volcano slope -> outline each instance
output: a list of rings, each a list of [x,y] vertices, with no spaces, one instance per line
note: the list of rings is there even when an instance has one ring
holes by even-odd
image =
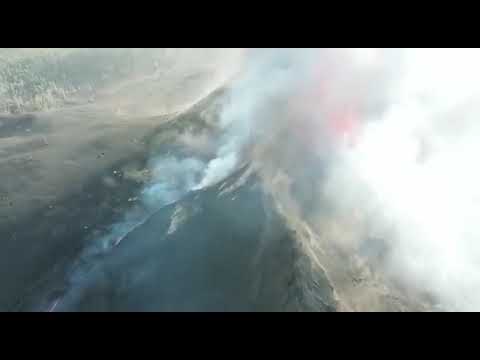
[[[114,222],[115,218],[109,215],[108,204],[120,196],[123,200],[123,211],[127,211],[126,198],[136,196],[145,184],[132,182],[126,176],[117,180],[119,185],[110,190],[97,179],[91,186],[103,194],[87,205],[79,203],[75,218],[82,218],[101,198],[107,205],[103,215],[99,217],[91,230],[72,236],[69,241],[76,244],[78,250],[68,256],[65,249],[62,263],[60,254],[32,291],[24,294],[15,310],[94,311],[334,311],[337,307],[333,289],[321,268],[315,267],[302,248],[297,235],[277,208],[275,200],[265,189],[257,168],[247,160],[245,164],[224,180],[207,188],[187,193],[184,197],[143,218],[135,228],[106,251],[92,252],[87,249],[101,236],[91,236],[103,223]],[[214,127],[218,103],[225,91],[219,90],[178,117],[159,126],[145,141],[149,149],[144,154],[160,154],[175,153],[180,157],[198,156],[198,147],[186,146],[183,140],[187,134],[201,138],[205,134],[212,138],[218,135]],[[129,159],[139,169],[149,166],[145,159]],[[214,155],[205,150],[206,162]],[[128,165],[115,164],[117,169],[132,167]],[[70,222],[75,220],[58,218],[59,221]]]
[[[335,247],[337,233],[330,230],[332,223],[346,230],[339,218],[317,217],[323,204],[316,202],[315,192],[321,182],[322,164],[295,144],[288,127],[274,132],[268,144],[257,144],[243,154],[244,165],[220,182],[196,191],[188,191],[152,212],[137,200],[144,189],[158,181],[142,175],[152,170],[150,159],[169,155],[182,159],[194,156],[205,164],[215,157],[216,139],[219,134],[216,125],[217,104],[222,102],[223,91],[219,90],[182,113],[165,116],[128,118],[113,111],[103,111],[94,104],[28,117],[15,117],[16,122],[4,127],[4,136],[1,140],[3,191],[12,205],[3,208],[0,232],[3,236],[1,259],[2,289],[0,296],[0,309],[66,311],[324,311],[347,310],[409,310],[424,309],[419,302],[407,298],[364,262],[359,262],[357,252],[343,252]],[[99,252],[93,245],[111,230],[111,224],[119,223],[131,209],[140,213],[135,227]],[[23,158],[22,145],[31,157]],[[32,208],[32,200],[38,197],[38,204]],[[174,184],[184,181],[173,176]]]
[[[47,110],[34,108],[32,113],[22,113],[22,109],[0,115],[0,254],[0,310],[5,311],[22,308],[24,303],[46,280],[63,274],[64,270],[83,248],[87,239],[100,236],[108,230],[109,225],[122,217],[125,210],[135,204],[128,200],[135,196],[135,190],[142,187],[143,177],[138,175],[145,168],[149,155],[148,140],[165,123],[178,118],[178,114],[202,98],[218,85],[212,84],[212,68],[203,69],[199,61],[199,67],[165,65],[156,76],[134,78],[114,88],[102,89],[92,102],[79,94],[75,101]],[[131,92],[135,92],[134,107],[124,95]],[[95,79],[103,67],[91,65]],[[79,70],[76,65],[76,58],[71,70]],[[138,100],[147,98],[143,104]]]
[[[288,130],[277,132],[267,146],[246,153],[244,164],[224,180],[203,189],[190,191],[151,213],[128,200],[139,196],[149,182],[127,174],[132,167],[137,173],[152,170],[148,158],[174,153],[179,158],[200,156],[198,144],[192,146],[191,139],[207,137],[211,140],[219,135],[215,127],[217,110],[225,91],[219,90],[180,115],[156,127],[141,139],[144,151],[116,163],[93,179],[77,197],[65,198],[58,206],[67,210],[51,213],[48,219],[40,218],[18,233],[27,244],[44,237],[43,246],[30,250],[27,261],[34,261],[42,271],[32,275],[29,284],[7,298],[16,300],[15,310],[27,311],[318,311],[385,310],[389,311],[426,310],[420,302],[409,298],[389,284],[378,271],[358,259],[358,253],[343,252],[335,246],[334,237],[339,235],[330,230],[329,223],[335,222],[341,226],[341,221],[323,216],[321,222],[310,224],[322,204],[311,204],[315,189],[321,181],[322,167],[314,157],[301,152],[290,138],[290,147],[281,146],[290,135]],[[95,250],[95,243],[110,231],[109,225],[123,219],[120,214],[136,208],[142,214],[134,228],[100,251]],[[215,154],[203,145],[203,156],[206,164]],[[115,178],[114,185],[104,179],[119,169],[122,175]],[[65,228],[63,232],[51,227],[52,221]],[[291,168],[293,158],[298,166]],[[39,256],[39,248],[45,256]]]
[[[297,246],[295,235],[287,226],[283,218],[275,209],[274,202],[262,190],[259,179],[246,165],[225,180],[207,189],[191,193],[183,199],[161,209],[140,226],[128,234],[115,249],[88,267],[77,270],[76,281],[66,295],[59,300],[56,310],[81,311],[313,311],[334,311],[336,306],[332,288],[323,272],[308,270],[308,261]]]

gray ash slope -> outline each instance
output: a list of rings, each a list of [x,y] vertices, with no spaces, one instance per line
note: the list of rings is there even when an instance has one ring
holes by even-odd
[[[150,145],[159,147],[158,151],[162,152],[164,142],[175,136],[186,122],[178,114],[210,92],[210,68],[185,71],[186,65],[178,69],[166,67],[171,70],[152,78],[127,80],[121,89],[125,92],[130,91],[133,82],[137,98],[147,97],[146,106],[153,99],[161,107],[140,111],[131,108],[130,103],[113,91],[91,103],[87,94],[75,93],[79,100],[68,104],[54,102],[51,106],[9,108],[2,102],[10,99],[6,95],[0,103],[0,169],[2,180],[0,186],[0,282],[0,311],[30,308],[27,304],[53,282],[64,276],[65,268],[71,267],[71,262],[92,238],[102,236],[112,224],[122,220],[124,213],[137,204],[128,200],[137,195],[144,182],[142,175],[151,152]],[[25,62],[12,62],[12,66],[2,67],[14,79],[0,76],[0,92],[11,89],[22,105],[26,105],[31,98],[43,100],[43,87],[36,87],[36,81],[59,88],[64,75],[71,80],[71,73],[83,69],[77,66],[77,61],[86,62],[71,55],[72,65],[59,72],[62,62],[39,59]],[[96,78],[108,61],[96,62],[94,57],[90,57],[91,77]],[[106,82],[116,84],[122,79],[123,67],[118,67],[122,71]],[[37,74],[34,84],[22,82],[24,77],[28,78]],[[90,77],[78,77],[88,85]],[[153,144],[148,140],[159,134]],[[38,71],[37,63],[46,72]],[[40,90],[40,95],[29,90]],[[49,105],[40,101],[37,105]],[[191,73],[199,75],[192,78]]]
[[[207,189],[194,192],[178,202],[161,209],[140,226],[127,235],[116,248],[81,275],[76,288],[60,301],[56,311],[78,311],[334,311],[336,306],[331,286],[323,273],[316,271],[305,277],[305,263],[294,233],[287,226],[283,218],[275,209],[273,200],[264,193],[258,177],[246,166],[222,182]]]
[[[85,205],[79,200],[87,197],[65,198],[67,204],[76,203],[75,211],[68,211],[53,218],[38,218],[24,235],[33,241],[40,234],[48,239],[52,236],[47,229],[52,221],[59,224],[75,224],[81,219],[79,234],[65,233],[63,237],[55,237],[58,246],[49,250],[45,248],[42,257],[38,251],[35,262],[44,261],[46,268],[24,290],[9,294],[9,299],[16,299],[17,305],[13,308],[18,311],[43,311],[51,309],[55,311],[332,311],[337,309],[332,287],[321,269],[314,269],[297,236],[277,209],[275,199],[265,191],[265,185],[253,166],[246,165],[219,183],[205,189],[189,193],[183,198],[159,209],[144,222],[139,218],[137,227],[122,238],[121,242],[105,251],[95,250],[99,230],[123,218],[109,214],[120,207],[127,213],[128,198],[136,195],[146,184],[133,182],[126,176],[116,180],[118,185],[112,188],[102,185],[102,176],[91,181],[96,196]],[[183,135],[189,135],[214,137],[219,134],[215,128],[218,101],[225,92],[220,89],[174,119],[160,125],[144,140],[147,148],[144,156],[173,156],[187,159],[194,151],[180,141]],[[99,201],[106,212],[90,224],[87,232],[82,226],[88,214],[99,214],[92,210],[99,206]],[[134,156],[131,160],[140,171],[149,165]],[[117,163],[108,171],[131,167],[127,160],[125,166]],[[203,159],[206,163],[214,155],[206,151]],[[124,206],[117,202],[118,195],[123,198]]]

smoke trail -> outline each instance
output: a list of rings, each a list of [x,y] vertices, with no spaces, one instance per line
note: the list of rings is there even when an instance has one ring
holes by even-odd
[[[142,224],[154,213],[161,208],[179,200],[189,192],[199,180],[205,165],[201,160],[193,158],[178,158],[170,155],[154,157],[151,161],[150,168],[151,178],[149,183],[134,200],[140,203],[125,213],[123,220],[113,224],[105,235],[99,238],[95,238],[82,252],[79,257],[73,264],[67,277],[68,286],[64,294],[60,297],[54,298],[52,302],[46,305],[48,311],[67,311],[75,306],[82,298],[87,290],[97,283],[101,283],[106,275],[102,269],[101,257],[112,252],[129,233]]]
[[[152,173],[153,175],[152,184],[142,191],[142,197],[145,203],[153,209],[157,209],[174,202],[178,200],[193,188],[198,183],[201,173],[206,166],[201,160],[193,158],[178,159],[172,156],[153,160]]]
[[[231,173],[242,160],[241,153],[254,139],[258,139],[267,134],[275,125],[271,122],[273,102],[279,99],[284,99],[294,92],[301,82],[306,79],[308,67],[314,56],[316,50],[310,49],[299,50],[281,49],[257,49],[249,53],[242,73],[231,86],[227,100],[223,107],[220,117],[220,126],[225,129],[217,155],[207,166],[202,181],[198,184],[197,189],[210,185],[221,180]]]

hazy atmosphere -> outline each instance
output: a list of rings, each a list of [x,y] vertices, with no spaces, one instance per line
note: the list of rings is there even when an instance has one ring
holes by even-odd
[[[480,172],[474,163],[479,154],[480,72],[477,68],[479,49],[88,49],[0,49],[0,251],[0,311],[249,311],[480,311],[480,189]]]

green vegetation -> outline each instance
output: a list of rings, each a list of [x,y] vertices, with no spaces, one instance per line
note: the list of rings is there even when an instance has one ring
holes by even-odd
[[[133,71],[133,58],[131,52],[127,49],[120,50],[106,49],[93,52],[88,49],[80,49],[66,54],[44,53],[38,56],[14,58],[2,58],[0,65],[0,112],[15,113],[49,109],[65,103],[70,97],[79,93],[89,96],[93,95],[97,89],[107,85],[112,81],[124,78]]]

